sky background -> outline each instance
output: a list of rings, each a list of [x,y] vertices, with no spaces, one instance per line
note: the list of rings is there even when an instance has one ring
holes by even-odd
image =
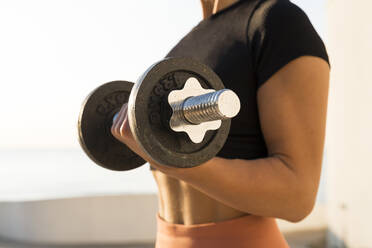
[[[88,93],[101,84],[114,80],[122,80],[135,81],[151,64],[162,59],[173,46],[194,26],[202,19],[199,0],[150,0],[134,1],[94,0],[34,1],[18,0],[6,1],[0,0],[0,117],[0,149],[39,148],[80,149],[77,140],[77,120],[81,104]],[[326,42],[325,4],[326,0],[292,0],[307,13],[311,21],[322,37]]]

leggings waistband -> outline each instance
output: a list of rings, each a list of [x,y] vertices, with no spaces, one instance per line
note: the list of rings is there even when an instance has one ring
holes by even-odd
[[[289,248],[289,247],[278,227],[275,219],[271,218],[267,218],[250,215],[226,221],[193,225],[172,224],[165,221],[157,214],[157,233],[156,248],[197,248],[201,247],[206,248],[212,247],[217,248],[227,247],[232,248],[269,248],[273,247],[278,248]]]

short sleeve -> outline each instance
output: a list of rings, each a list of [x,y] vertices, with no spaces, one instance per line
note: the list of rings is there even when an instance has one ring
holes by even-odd
[[[248,36],[248,44],[252,58],[253,69],[257,80],[257,89],[272,76],[276,72],[291,61],[301,56],[316,56],[322,58],[329,64],[328,55],[323,42],[314,28],[305,12],[294,4],[287,0],[270,0],[266,1],[262,1],[253,14],[248,24],[247,34]]]

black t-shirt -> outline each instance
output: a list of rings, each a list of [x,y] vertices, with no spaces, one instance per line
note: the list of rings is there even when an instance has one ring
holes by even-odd
[[[233,90],[239,96],[241,103],[240,113],[232,119],[230,133],[224,146],[217,156],[227,158],[253,159],[267,156],[267,149],[261,129],[257,106],[257,90],[276,72],[291,61],[301,56],[308,55],[320,57],[328,62],[327,52],[322,41],[306,15],[299,7],[287,0],[241,0],[208,18],[203,20],[190,31],[169,53],[166,57],[190,57],[196,59],[212,68],[221,79],[226,88]]]

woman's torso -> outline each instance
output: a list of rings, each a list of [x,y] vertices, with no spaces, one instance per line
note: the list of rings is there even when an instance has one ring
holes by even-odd
[[[216,155],[225,158],[254,159],[268,157],[268,152],[260,124],[257,101],[257,91],[274,73],[291,61],[300,56],[307,55],[317,56],[328,61],[328,56],[324,44],[304,12],[288,0],[240,0],[210,17],[203,20],[188,33],[169,53],[166,57],[191,57],[207,65],[220,77],[226,88],[233,90],[240,97],[241,107],[239,114],[231,120],[231,128],[227,139],[222,149]],[[159,190],[160,215],[164,220],[172,223],[193,224],[222,221],[236,218],[248,214],[231,208],[211,198],[182,181],[171,178],[158,171],[153,171]]]
[[[256,100],[256,86],[253,73],[253,69],[250,63],[249,52],[247,45],[246,29],[249,17],[259,1],[240,1],[202,21],[196,26],[168,53],[167,57],[190,57],[196,59],[209,66],[219,76],[226,87],[236,92],[241,100],[241,113],[232,120],[230,133],[225,145],[217,155],[221,157],[232,158],[236,157],[250,159],[267,156],[267,152],[259,124]],[[159,215],[167,222],[187,225],[223,221],[236,218],[247,214],[225,205],[211,198],[184,182],[170,177],[154,169],[153,174],[159,189]]]

